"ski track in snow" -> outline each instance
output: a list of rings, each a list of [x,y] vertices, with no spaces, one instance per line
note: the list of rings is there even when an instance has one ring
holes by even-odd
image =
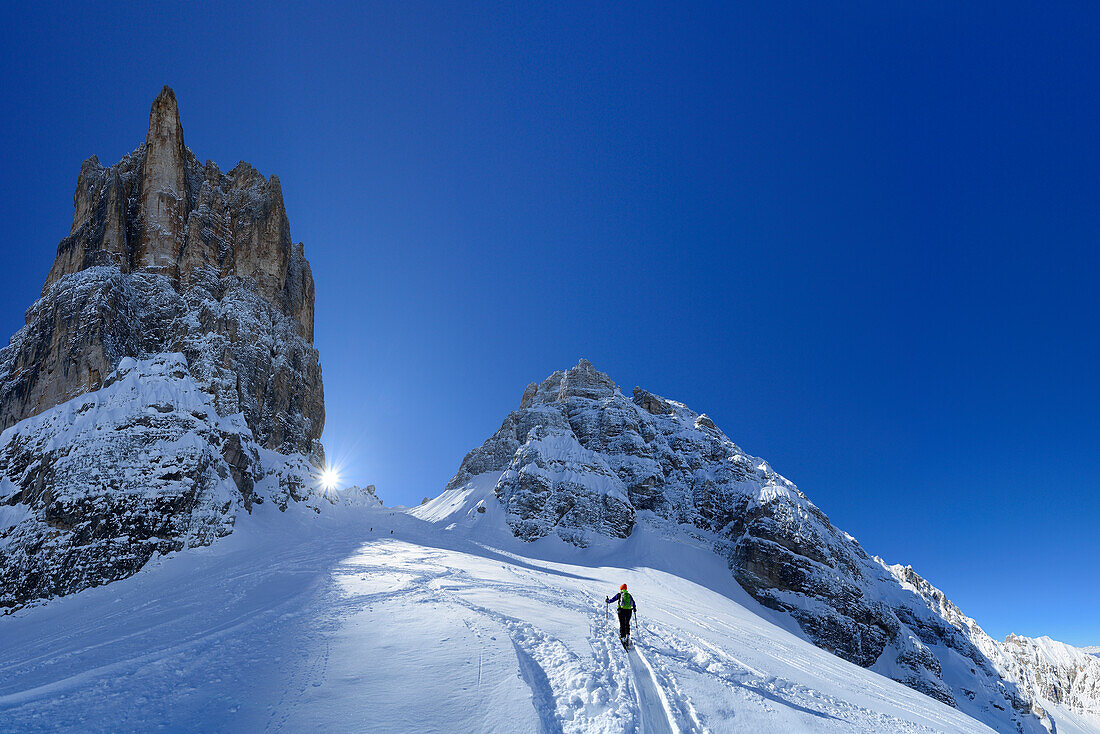
[[[652,669],[632,642],[628,655],[637,697],[640,719],[639,734],[679,734],[679,730],[671,721],[668,707],[656,681]]]
[[[399,513],[372,509],[365,521],[352,524],[305,518],[306,528],[291,540],[278,517],[249,531],[247,526],[212,548],[181,554],[126,580],[0,619],[0,731],[120,731],[169,730],[499,732],[638,734],[790,731],[975,732],[990,730],[934,701],[829,655],[764,620],[735,601],[683,579],[629,564],[580,566],[519,556],[528,546],[475,543]],[[620,647],[616,620],[605,612],[603,595],[627,578],[645,610],[644,624],[635,620],[634,644],[629,652]]]
[[[647,734],[670,732],[707,732],[689,699],[679,688],[672,671],[662,658],[724,681],[731,688],[740,688],[753,694],[767,712],[778,712],[773,703],[797,713],[839,723],[842,719],[818,709],[830,708],[864,715],[872,712],[769,676],[700,638],[674,637],[655,628],[646,631],[668,648],[656,647],[648,652],[657,664],[652,664],[636,643],[629,653],[619,648],[615,620],[605,625],[590,596],[552,584],[553,575],[501,564],[513,578],[507,581],[478,578],[449,561],[447,552],[410,546],[403,548],[390,548],[364,561],[376,569],[380,565],[392,574],[409,574],[409,587],[381,595],[425,597],[448,601],[500,625],[511,640],[520,676],[530,690],[531,701],[538,718],[539,732],[593,731],[631,731]],[[588,617],[590,660],[574,653],[567,644],[526,621],[473,601],[463,593],[476,586],[480,596],[492,591],[506,597],[530,594],[549,601],[557,608],[574,611]],[[799,698],[817,699],[817,709],[795,702]],[[719,624],[700,623],[703,628],[719,630]],[[909,731],[933,731],[926,727],[904,728]],[[392,565],[396,559],[408,554],[399,565]],[[420,570],[410,574],[410,566]]]

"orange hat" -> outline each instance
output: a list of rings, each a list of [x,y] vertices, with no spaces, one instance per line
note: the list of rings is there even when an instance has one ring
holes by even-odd
[[[627,588],[627,584],[625,583],[623,583],[620,588],[620,590],[626,590]]]

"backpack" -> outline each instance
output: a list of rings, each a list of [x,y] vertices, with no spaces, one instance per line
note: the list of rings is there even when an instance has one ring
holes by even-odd
[[[618,608],[621,609],[633,609],[634,604],[631,596],[628,591],[622,591],[620,597]]]

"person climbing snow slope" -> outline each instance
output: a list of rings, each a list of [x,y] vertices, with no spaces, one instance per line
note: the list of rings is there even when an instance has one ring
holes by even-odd
[[[620,639],[624,647],[627,648],[630,642],[630,620],[632,615],[636,610],[636,604],[634,599],[627,589],[627,584],[623,583],[620,588],[620,591],[613,597],[604,599],[606,604],[618,602],[617,611],[620,628]]]

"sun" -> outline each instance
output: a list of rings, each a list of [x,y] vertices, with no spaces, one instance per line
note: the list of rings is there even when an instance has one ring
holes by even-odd
[[[339,472],[332,468],[328,468],[323,470],[320,476],[320,483],[323,488],[330,491],[335,489],[339,483],[340,477]]]

